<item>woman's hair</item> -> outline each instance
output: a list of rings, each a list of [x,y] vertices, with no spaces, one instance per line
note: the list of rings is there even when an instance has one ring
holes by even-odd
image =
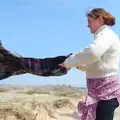
[[[102,17],[104,20],[104,24],[111,26],[115,25],[115,18],[116,17],[112,16],[113,15],[105,10],[106,9],[100,8],[96,8],[94,9],[93,9],[89,12],[87,12],[87,16],[90,17],[94,17],[92,18],[97,19],[99,16],[103,16]]]

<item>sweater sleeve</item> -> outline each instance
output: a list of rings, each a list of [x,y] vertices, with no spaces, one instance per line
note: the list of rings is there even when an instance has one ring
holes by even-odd
[[[112,40],[110,39],[109,35],[107,35],[102,33],[100,34],[99,34],[89,46],[89,47],[84,48],[84,49],[79,52],[75,54],[74,54],[65,60],[65,62],[63,63],[66,67],[70,68],[83,65],[87,65],[91,64],[96,61],[100,59],[100,58],[104,53],[105,52],[110,48],[112,44]]]

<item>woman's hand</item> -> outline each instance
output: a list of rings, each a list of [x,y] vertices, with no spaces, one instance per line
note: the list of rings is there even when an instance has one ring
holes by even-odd
[[[83,71],[87,71],[85,70],[89,67],[87,66],[76,66],[77,69]]]
[[[67,72],[68,71],[72,68],[68,68],[63,64],[59,64],[60,67],[66,68]]]

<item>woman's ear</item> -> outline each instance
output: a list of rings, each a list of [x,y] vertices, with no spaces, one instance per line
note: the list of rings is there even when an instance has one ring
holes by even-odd
[[[104,24],[104,20],[102,16],[100,16],[98,17],[99,23]]]

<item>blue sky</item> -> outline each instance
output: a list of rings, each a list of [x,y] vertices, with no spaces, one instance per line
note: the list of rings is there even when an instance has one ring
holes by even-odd
[[[97,7],[102,7],[106,9],[113,14],[116,18],[116,25],[112,29],[120,36],[120,16],[119,12],[120,10],[119,6],[120,2],[119,0],[98,0],[100,1],[94,0],[83,0],[85,1],[79,0],[33,0],[3,0],[5,1],[0,0],[0,38],[6,48],[13,52],[17,52],[19,54],[23,56],[30,57],[44,58],[45,57],[53,57],[59,55],[65,55],[70,53],[74,53],[80,51],[84,47],[90,44],[93,38],[87,26],[87,19],[85,14],[89,9]],[[21,84],[28,85],[63,84],[68,84],[80,86],[86,86],[85,73],[74,68],[69,71],[67,75],[59,77],[48,77],[46,78],[29,74],[16,76],[0,81],[0,84]]]

